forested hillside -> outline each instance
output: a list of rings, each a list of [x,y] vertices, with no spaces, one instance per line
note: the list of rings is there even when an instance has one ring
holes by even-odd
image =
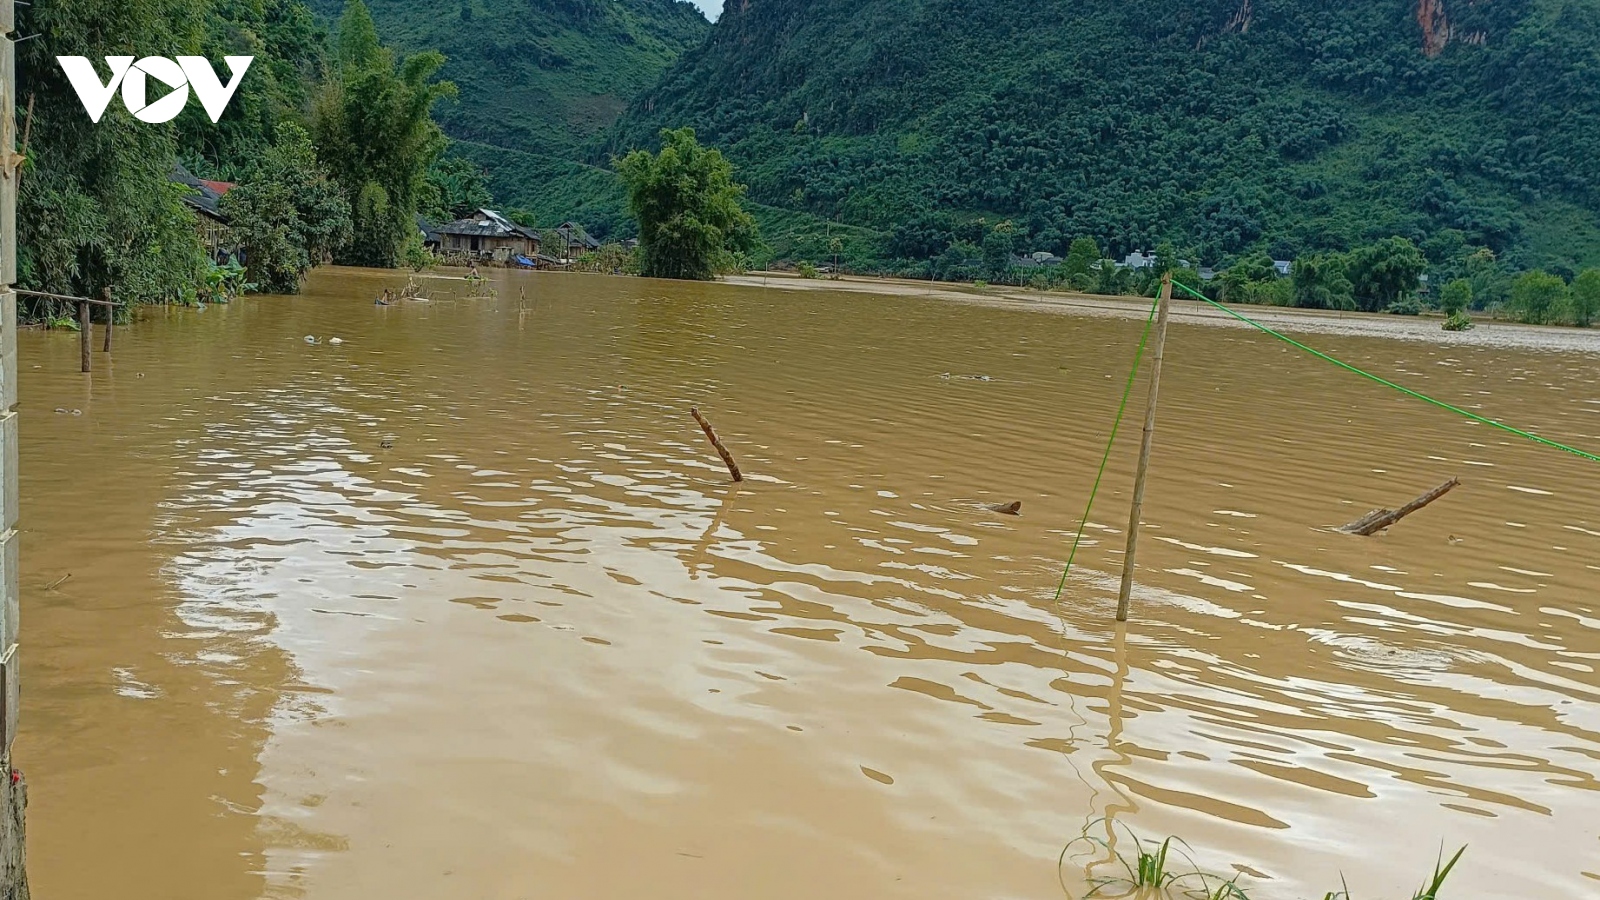
[[[730,2],[706,43],[684,55],[655,88],[637,100],[613,135],[609,153],[651,144],[660,127],[688,125],[730,154],[756,201],[884,231],[887,255],[927,260],[982,219],[1013,221],[1024,248],[1063,251],[1074,236],[1090,235],[1118,254],[1168,240],[1213,265],[1255,249],[1283,258],[1401,235],[1413,239],[1436,264],[1486,246],[1515,267],[1540,266],[1569,274],[1600,257],[1600,0],[979,0],[738,0]]]
[[[448,60],[441,74],[460,88],[459,102],[441,106],[436,113],[450,137],[537,153],[574,154],[578,146],[611,125],[634,95],[654,84],[661,73],[686,49],[699,44],[711,27],[694,6],[680,0],[528,0],[511,4],[471,0],[372,0],[369,6],[383,41],[406,53],[437,50]],[[330,21],[338,17],[344,0],[312,0],[313,7]]]

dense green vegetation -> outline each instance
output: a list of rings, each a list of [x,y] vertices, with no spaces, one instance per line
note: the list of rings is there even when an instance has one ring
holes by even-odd
[[[625,190],[616,172],[610,169],[556,156],[518,151],[466,141],[453,141],[450,150],[452,156],[468,161],[484,171],[489,191],[497,203],[529,221],[542,225],[555,225],[568,220],[582,222],[593,236],[603,239],[637,236],[637,228],[627,213]]]
[[[183,188],[169,179],[179,160],[200,177],[241,182],[223,210],[237,217],[235,239],[245,247],[250,278],[268,290],[296,291],[306,269],[332,255],[353,261],[392,265],[414,233],[413,214],[472,193],[459,167],[433,165],[445,143],[429,112],[447,88],[431,78],[444,60],[435,53],[398,58],[381,44],[358,1],[337,49],[302,0],[42,0],[22,10],[22,28],[41,37],[18,44],[19,96],[34,99],[34,112],[19,202],[19,280],[23,286],[63,294],[96,296],[106,288],[127,303],[187,302],[209,294],[217,273],[207,258]],[[213,124],[194,102],[171,124],[139,123],[115,100],[97,125],[88,118],[54,58],[59,55],[103,56],[132,52],[144,55],[252,55],[256,59],[220,122]],[[40,304],[24,304],[23,315],[46,319],[53,311]]]
[[[320,167],[307,131],[290,121],[279,125],[276,143],[266,151],[248,179],[229,192],[221,202],[222,211],[228,215],[234,239],[245,254],[247,275],[260,289],[277,293],[297,293],[308,270],[349,242],[353,233],[347,197]]]
[[[542,154],[557,154],[576,159],[583,143],[610,126],[634,96],[651,85],[683,50],[698,45],[711,26],[693,6],[680,0],[531,0],[509,4],[470,0],[372,0],[370,7],[382,39],[405,53],[442,52],[448,60],[439,74],[460,87],[462,102],[439,108],[440,123],[452,138]],[[331,20],[341,15],[343,0],[312,0],[315,10]]]
[[[261,66],[264,76],[247,82],[223,122],[214,127],[196,107],[169,126],[154,126],[138,122],[114,99],[98,124],[91,122],[54,57],[79,54],[94,60],[137,47],[144,54],[251,52],[252,47],[293,45],[309,18],[294,16],[291,3],[270,0],[237,10],[199,0],[42,0],[18,10],[20,30],[40,37],[16,44],[19,96],[33,101],[27,164],[21,178],[18,211],[18,278],[25,288],[92,297],[111,287],[119,298],[135,302],[159,302],[192,296],[208,267],[192,216],[182,203],[183,189],[168,181],[180,149],[192,154],[268,143],[272,125],[293,92],[281,90],[279,66]],[[23,315],[44,316],[51,312],[32,302],[23,304]],[[207,125],[204,137],[195,120]]]
[[[458,157],[441,157],[434,162],[424,177],[423,193],[419,210],[424,217],[434,222],[447,222],[467,216],[475,210],[490,205],[493,201],[483,170],[470,160]]]
[[[202,0],[191,5],[200,10],[205,26],[202,53],[215,61],[227,54],[248,54],[256,58],[221,120],[213,124],[193,102],[178,120],[177,134],[182,160],[194,173],[231,182],[244,178],[274,139],[281,122],[300,123],[314,91],[328,77],[329,59],[327,32],[302,0]],[[125,52],[154,53],[142,43],[111,41]]]
[[[1324,251],[1344,253],[1400,235],[1418,246],[1432,266],[1454,267],[1483,247],[1512,269],[1543,267],[1567,276],[1600,261],[1600,7],[1598,0],[1447,1],[1426,30],[1413,0],[1182,0],[767,0],[728,8],[705,44],[689,53],[631,108],[608,149],[648,145],[659,127],[687,125],[730,155],[757,201],[886,232],[882,258],[927,261],[966,240],[973,219],[1014,222],[1019,249],[1064,252],[1074,237],[1093,236],[1113,257],[1169,239],[1212,266],[1258,251],[1284,260]]]
[[[691,128],[665,131],[662,135],[662,148],[657,154],[637,149],[619,162],[617,167],[627,189],[629,210],[640,226],[641,274],[652,277],[710,280],[715,274],[740,268],[756,242],[755,222],[740,203],[746,187],[734,181],[732,167],[718,150],[701,147]]]
[[[1152,291],[1154,269],[1131,272],[1110,262],[1135,249],[1158,247],[1164,267],[1211,265],[1222,271],[1210,289],[1231,300],[1329,309],[1503,311],[1530,322],[1591,323],[1599,314],[1600,191],[1600,0],[1351,0],[1338,6],[1303,0],[1030,0],[774,0],[734,5],[714,27],[682,0],[532,0],[522,7],[373,0],[373,9],[326,0],[41,0],[19,14],[43,38],[18,45],[23,94],[38,100],[21,201],[21,276],[29,286],[82,295],[109,286],[135,302],[190,298],[209,270],[180,191],[166,180],[174,158],[202,177],[240,181],[240,235],[256,248],[250,278],[285,291],[322,258],[388,266],[417,256],[414,214],[445,220],[493,204],[538,227],[575,219],[603,240],[642,235],[617,160],[636,148],[656,149],[662,129],[689,126],[731,160],[763,242],[743,245],[744,263],[833,263],[848,269],[1119,293]],[[139,53],[249,53],[258,59],[220,124],[191,109],[169,126],[136,125],[115,102],[99,127],[88,124],[52,57],[69,53],[98,57],[137,45]],[[294,189],[270,193],[260,185],[289,169]],[[1025,256],[1038,250],[1067,257],[1036,266]],[[1272,272],[1272,259],[1296,261],[1291,278]],[[627,98],[640,91],[620,123],[608,128]],[[316,158],[301,170],[307,132]]]
[[[417,239],[416,215],[423,201],[439,192],[427,188],[427,176],[445,148],[445,137],[430,115],[437,100],[456,95],[455,85],[433,79],[446,60],[434,50],[399,58],[380,44],[374,24],[362,0],[350,0],[338,26],[337,74],[328,80],[314,105],[312,118],[318,154],[351,205],[352,238],[336,250],[333,259],[344,264],[395,267],[407,239]]]

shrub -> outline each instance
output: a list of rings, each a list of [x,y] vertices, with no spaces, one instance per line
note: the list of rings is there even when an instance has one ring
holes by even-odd
[[[1470,307],[1473,297],[1472,283],[1469,279],[1459,278],[1448,283],[1441,289],[1440,298],[1441,309],[1449,316],[1453,317],[1457,314],[1462,313]]]
[[[1384,310],[1387,313],[1395,315],[1418,316],[1424,311],[1421,302],[1413,296],[1407,296],[1388,305]]]

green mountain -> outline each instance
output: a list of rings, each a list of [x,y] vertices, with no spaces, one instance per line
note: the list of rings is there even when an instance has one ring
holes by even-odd
[[[369,0],[368,5],[384,43],[406,53],[439,49],[448,59],[441,76],[459,85],[459,101],[440,104],[435,114],[450,137],[542,154],[575,155],[582,144],[611,126],[633,96],[650,86],[685,49],[698,45],[711,27],[695,6],[681,0],[523,0],[514,4],[476,0],[421,2],[417,0]],[[330,22],[338,20],[343,0],[313,0],[313,7]]]
[[[979,241],[997,221],[1010,220],[1024,235],[1021,249],[1063,251],[1074,236],[1088,235],[1118,254],[1169,240],[1213,264],[1259,248],[1283,257],[1324,249],[1337,250],[1396,234],[1411,237],[1438,263],[1487,246],[1512,264],[1566,271],[1600,263],[1600,0],[840,0],[731,0],[705,42],[684,54],[655,87],[634,101],[609,140],[607,155],[650,144],[660,127],[688,125],[730,155],[759,203],[882,231],[888,256],[926,260],[956,240]]]

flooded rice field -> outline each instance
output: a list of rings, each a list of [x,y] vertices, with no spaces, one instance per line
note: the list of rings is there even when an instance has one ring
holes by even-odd
[[[1441,850],[1468,844],[1451,898],[1600,896],[1600,466],[1433,409],[1249,331],[1177,319],[1169,341],[1132,622],[1112,623],[1139,414],[1130,416],[1061,602],[1052,602],[1143,322],[903,297],[494,271],[495,298],[464,299],[460,282],[429,281],[433,302],[374,307],[394,272],[318,271],[304,295],[149,314],[83,377],[73,334],[21,335],[24,712],[14,759],[30,779],[29,870],[40,898],[920,898],[1056,898],[1081,893],[1088,857],[1057,866],[1063,847],[1106,817],[1145,836],[1182,835],[1204,868],[1241,877],[1254,898],[1320,898],[1346,878],[1357,897],[1409,897]],[[1600,445],[1600,341],[1553,350],[1319,334],[1315,346],[1441,399],[1592,451]],[[1463,486],[1382,537],[1358,538],[1327,530],[1457,475]],[[688,412],[704,410],[750,478],[735,488]],[[1021,500],[1021,517],[998,516],[983,505]]]

